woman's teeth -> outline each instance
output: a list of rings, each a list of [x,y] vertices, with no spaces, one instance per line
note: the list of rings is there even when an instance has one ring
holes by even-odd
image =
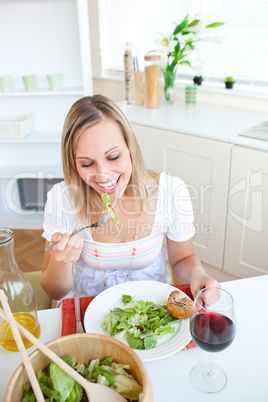
[[[100,187],[104,188],[108,190],[109,190],[115,187],[116,184],[120,176],[117,177],[117,178],[110,181],[111,182],[103,183],[98,183]]]

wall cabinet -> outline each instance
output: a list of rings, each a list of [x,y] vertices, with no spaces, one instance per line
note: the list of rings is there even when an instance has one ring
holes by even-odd
[[[187,185],[192,199],[195,220],[196,234],[194,238],[194,244],[195,252],[202,261],[213,266],[221,269],[223,265],[225,227],[226,223],[227,205],[227,198],[229,181],[231,150],[231,145],[224,143],[159,129],[133,125],[134,130],[137,135],[147,166],[148,167],[159,171],[163,171],[171,175],[180,177]]]
[[[236,275],[240,277],[247,277],[266,274],[268,273],[268,207],[268,157],[267,152],[265,152],[234,146],[232,153],[232,164],[228,205],[228,213],[224,265],[224,271],[229,272],[235,271]]]

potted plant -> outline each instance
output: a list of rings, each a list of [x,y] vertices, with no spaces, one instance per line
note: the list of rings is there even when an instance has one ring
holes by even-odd
[[[203,78],[202,75],[198,75],[200,76],[194,76],[193,78],[194,84],[198,85],[202,85]]]
[[[229,76],[230,77],[226,77],[225,84],[225,85],[227,89],[232,89],[235,82],[233,79],[233,77]]]
[[[165,98],[168,103],[172,103],[171,94],[173,88],[177,70],[179,66],[184,65],[191,67],[190,57],[196,48],[196,42],[203,40],[207,40],[207,37],[203,37],[205,29],[210,29],[222,26],[225,23],[219,22],[214,22],[205,26],[199,19],[189,20],[188,13],[182,22],[176,25],[168,35],[161,34],[161,39],[156,40],[155,42],[158,51],[162,56],[161,65],[161,69],[164,79],[164,86]]]

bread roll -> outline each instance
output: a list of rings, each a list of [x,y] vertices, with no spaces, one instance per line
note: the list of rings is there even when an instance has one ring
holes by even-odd
[[[178,290],[174,290],[169,296],[167,304],[167,308],[170,314],[171,315],[176,318],[180,318],[182,319],[189,318],[191,314],[193,303],[193,301],[189,298],[182,292]]]

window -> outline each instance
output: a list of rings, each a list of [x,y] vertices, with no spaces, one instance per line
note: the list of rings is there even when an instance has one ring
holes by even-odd
[[[143,69],[143,55],[156,47],[153,40],[161,38],[161,34],[171,33],[176,24],[182,21],[188,12],[190,19],[200,18],[204,24],[219,21],[226,23],[221,27],[205,30],[211,36],[222,36],[222,43],[203,42],[198,45],[200,55],[203,60],[202,70],[201,74],[209,81],[223,81],[225,77],[230,75],[234,77],[236,82],[254,85],[268,85],[268,47],[267,43],[268,35],[268,0],[149,0],[98,0],[101,58],[102,72],[123,71],[123,59],[124,45],[127,41],[133,45],[133,55],[138,57],[140,69]],[[181,66],[178,70],[178,74],[184,74],[190,78],[197,72],[186,66]]]

